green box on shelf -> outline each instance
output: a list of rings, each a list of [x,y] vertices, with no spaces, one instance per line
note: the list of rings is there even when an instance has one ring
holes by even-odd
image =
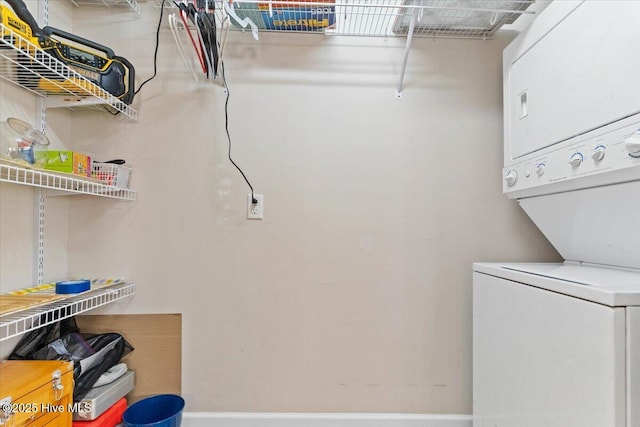
[[[91,160],[90,156],[68,150],[49,150],[47,153],[47,159],[44,169],[69,173],[85,177],[91,177]]]

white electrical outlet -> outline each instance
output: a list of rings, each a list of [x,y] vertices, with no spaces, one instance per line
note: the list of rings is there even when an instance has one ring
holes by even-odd
[[[247,219],[255,219],[262,220],[264,213],[264,199],[262,194],[254,194],[253,196],[257,201],[257,203],[252,203],[252,195],[248,193],[247,202]]]

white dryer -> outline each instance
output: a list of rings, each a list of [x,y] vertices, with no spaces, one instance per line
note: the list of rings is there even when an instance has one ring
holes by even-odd
[[[565,259],[563,264],[473,264],[473,427],[640,427],[640,56],[637,48],[640,37],[640,1],[553,1],[504,51],[504,150],[503,191],[507,197],[515,199]]]

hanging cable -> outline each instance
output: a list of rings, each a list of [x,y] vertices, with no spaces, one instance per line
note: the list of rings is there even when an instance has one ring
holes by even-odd
[[[154,53],[154,70],[153,75],[142,83],[134,93],[134,95],[137,95],[144,85],[156,77],[157,71],[157,60],[159,45],[159,37],[160,29],[162,21],[165,2],[165,0],[162,0],[162,3],[160,7],[160,15],[156,32],[156,41]]]
[[[254,191],[252,186],[245,174],[239,166],[232,160],[231,155],[231,139],[228,126],[229,122],[228,113],[228,105],[230,96],[230,92],[227,83],[225,74],[224,63],[223,61],[220,61],[220,65],[223,82],[226,93],[225,108],[225,128],[228,141],[228,157],[230,161],[237,169],[240,173],[251,190],[251,194],[252,204],[257,204],[258,202],[254,195]]]

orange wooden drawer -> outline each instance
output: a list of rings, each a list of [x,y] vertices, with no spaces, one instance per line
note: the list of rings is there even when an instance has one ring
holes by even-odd
[[[65,414],[56,414],[51,420],[47,419],[47,422],[41,425],[33,426],[34,427],[72,427],[72,413],[68,412]],[[26,427],[32,427],[30,425]],[[41,417],[42,419],[46,417]],[[38,423],[40,420],[38,418]]]
[[[0,402],[9,407],[13,411],[12,420],[7,423],[13,427],[40,427],[53,422],[57,419],[61,427],[70,426],[72,417],[69,408],[72,401],[73,387],[73,366],[71,362],[55,361],[7,361],[0,363]],[[59,384],[58,389],[54,389],[54,384]]]
[[[29,419],[28,422],[24,423],[24,427],[43,427],[47,425],[57,419],[64,418],[61,413],[53,412],[50,412],[42,414],[42,412],[39,417],[33,420]]]

